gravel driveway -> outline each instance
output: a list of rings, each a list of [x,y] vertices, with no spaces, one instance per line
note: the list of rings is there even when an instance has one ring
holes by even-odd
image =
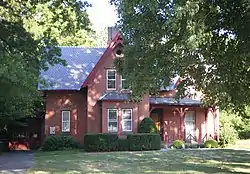
[[[33,153],[29,152],[8,152],[10,153],[5,153],[1,155],[0,156],[0,173],[3,174],[23,174],[28,172],[26,171],[34,165],[34,158]]]

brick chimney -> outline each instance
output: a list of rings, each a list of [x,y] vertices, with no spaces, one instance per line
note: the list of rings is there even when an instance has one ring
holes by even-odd
[[[113,38],[114,40],[114,38],[119,31],[120,30],[116,27],[108,27],[108,44]]]

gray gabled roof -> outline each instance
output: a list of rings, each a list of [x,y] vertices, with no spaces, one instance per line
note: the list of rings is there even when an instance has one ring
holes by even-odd
[[[67,66],[58,65],[52,66],[46,71],[42,71],[41,74],[41,78],[45,80],[47,84],[48,85],[39,84],[38,87],[39,90],[80,90],[82,85],[103,54],[105,50],[105,48],[95,48],[73,47],[68,47],[64,46],[66,47],[60,47],[62,56],[61,57],[67,61]]]

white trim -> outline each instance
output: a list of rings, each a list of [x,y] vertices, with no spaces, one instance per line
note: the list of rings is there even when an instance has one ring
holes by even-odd
[[[70,132],[70,111],[62,111],[61,114],[61,132]],[[69,130],[63,130],[63,123],[65,122],[69,122]],[[66,112],[67,112],[69,117],[69,121],[64,121],[63,118],[63,113]]]
[[[122,131],[125,132],[131,132],[133,129],[133,109],[129,109],[125,108],[127,109],[122,109]],[[131,113],[131,119],[124,119],[123,116],[123,111],[126,111],[124,110],[129,110]],[[129,130],[124,130],[124,120],[132,122],[131,123],[131,129]]]
[[[128,89],[124,88],[123,80],[124,81],[127,79],[122,78],[122,74],[120,77],[120,81],[121,85],[120,83],[121,89],[122,90],[126,90]]]
[[[108,126],[107,124],[108,132],[118,132],[118,113],[118,109],[107,109],[107,118]],[[109,119],[109,111],[115,111],[116,113],[116,121],[112,121],[112,122],[116,122],[117,130],[117,131],[115,131],[109,130],[109,124],[111,121]]]
[[[106,72],[106,89],[109,90],[116,90],[116,70],[114,69],[107,69]],[[113,88],[108,88],[108,80],[112,80],[115,81],[115,87]],[[114,71],[115,73],[115,79],[108,79],[108,72],[111,72],[109,71]]]
[[[186,139],[188,135],[189,136],[191,134],[192,136],[196,136],[196,112],[194,111],[186,111],[185,114],[184,122],[185,126],[185,135]],[[186,124],[187,122],[190,123],[192,123],[192,125],[194,128],[193,132],[191,132],[193,133],[188,133],[186,128],[187,128]],[[186,119],[188,114],[189,114],[192,113],[193,118],[191,121],[190,119],[188,120]],[[189,131],[191,131],[190,129]]]

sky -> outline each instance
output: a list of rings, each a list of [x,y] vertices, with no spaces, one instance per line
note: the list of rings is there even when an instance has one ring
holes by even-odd
[[[93,28],[97,30],[106,27],[110,26],[114,26],[117,20],[117,18],[116,11],[114,6],[110,5],[109,0],[88,0],[88,2],[92,4],[92,7],[88,8],[87,11],[87,12],[89,15],[90,20],[93,25]]]

